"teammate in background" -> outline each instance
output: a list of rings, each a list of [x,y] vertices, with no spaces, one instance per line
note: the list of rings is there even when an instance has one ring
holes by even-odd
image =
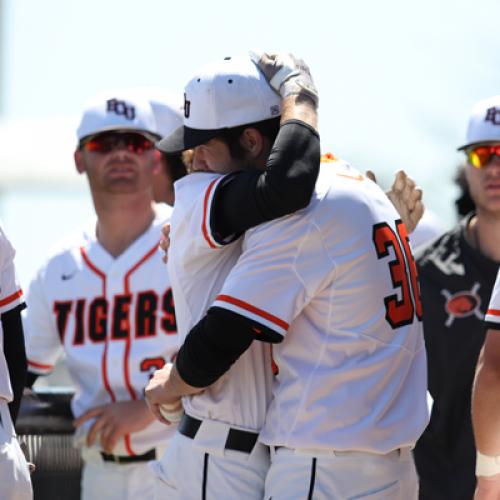
[[[21,318],[21,310],[25,307],[23,293],[18,282],[13,262],[15,251],[4,232],[0,222],[0,493],[1,498],[5,500],[30,500],[33,496],[31,482],[27,462],[16,438],[14,426],[18,411],[26,376],[26,358],[23,328]]]
[[[172,358],[178,346],[172,296],[167,273],[157,249],[161,227],[169,220],[171,209],[166,206],[154,206],[151,182],[160,165],[154,146],[161,134],[149,102],[130,91],[102,92],[88,101],[77,131],[78,145],[74,155],[77,171],[87,177],[97,217],[84,231],[73,236],[50,256],[31,284],[27,298],[29,306],[25,319],[29,373],[28,386],[32,385],[37,376],[49,373],[62,353],[66,353],[66,363],[76,389],[72,405],[76,430],[75,441],[81,446],[84,463],[82,486],[82,499],[148,499],[154,497],[154,479],[146,464],[163,452],[173,431],[154,421],[143,398],[142,391],[152,373]],[[172,110],[173,118],[178,121],[178,110]]]
[[[240,436],[241,431],[213,423],[199,414],[192,418],[204,397],[213,413],[239,411],[250,400],[262,402],[266,385],[257,386],[265,368],[237,372],[244,358],[261,349],[268,354],[269,348],[254,339],[274,343],[277,377],[260,441],[272,447],[272,464],[266,481],[264,498],[279,499],[353,497],[377,493],[394,494],[394,498],[416,498],[417,480],[409,449],[427,422],[425,394],[425,361],[415,269],[405,229],[397,213],[379,188],[342,161],[323,166],[311,204],[296,214],[248,230],[244,237],[242,254],[206,316],[193,327],[183,343],[173,370],[158,370],[146,390],[148,402],[160,419],[161,404],[174,405],[178,396],[196,393],[208,386],[204,393],[183,400],[185,413],[178,430],[197,444],[213,445],[194,469],[175,466],[186,459],[186,454],[170,448],[165,469],[172,493],[182,498],[199,498],[200,490],[187,495],[178,477],[185,476],[222,496],[229,479],[217,469],[210,474],[227,444],[238,440],[254,453],[255,436]],[[181,301],[189,297],[186,276],[178,263],[185,252],[182,245],[189,231],[176,220],[177,204],[172,221],[169,266],[180,319]],[[232,159],[227,150],[213,143],[203,143],[195,151],[195,163],[203,160],[213,171]],[[276,90],[286,97],[288,68],[276,67],[277,59],[262,56],[258,64]],[[199,137],[215,132],[201,122],[206,97],[190,95],[188,84],[186,95],[197,118]],[[207,243],[215,248],[225,241],[213,235],[214,207],[210,189],[206,198],[213,217],[205,218]],[[262,491],[255,489],[252,497],[252,472],[247,465],[236,477],[249,488],[245,498],[262,498]],[[232,384],[240,389],[222,399],[213,397],[215,389]],[[229,116],[233,109],[220,92],[216,103]],[[175,136],[162,141],[160,148],[177,152]],[[228,83],[236,81],[235,73],[223,75]],[[296,159],[299,152],[287,151],[289,161]],[[215,176],[212,182],[222,184],[226,178]],[[238,210],[238,198],[234,197],[232,209]],[[310,84],[299,84],[301,90],[311,89]],[[184,136],[188,135],[190,125],[185,121]],[[203,74],[191,81],[205,81]],[[396,294],[401,292],[402,302],[398,303]],[[196,275],[198,269],[185,269]],[[306,96],[316,103],[314,94]],[[285,111],[280,121],[286,124]],[[394,290],[397,275],[400,285]],[[177,302],[178,287],[182,292]]]
[[[474,500],[500,500],[500,338],[498,330],[500,330],[500,272],[499,270],[485,318],[486,338],[483,349],[480,354],[474,384],[472,400],[472,415],[477,454],[476,466],[477,486]]]
[[[434,401],[430,422],[417,444],[414,454],[420,479],[421,498],[427,500],[469,500],[473,496],[475,485],[475,451],[471,420],[471,391],[477,359],[484,340],[482,322],[500,262],[500,95],[477,103],[469,120],[466,142],[459,149],[466,154],[465,176],[470,195],[477,209],[461,220],[458,225],[418,252],[416,256],[424,311],[424,333],[428,358],[429,390]]]
[[[148,99],[151,106],[157,123],[158,131],[162,137],[168,136],[181,126],[183,121],[183,102],[180,96],[159,87],[144,87],[137,90],[139,94]],[[158,203],[163,202],[173,207],[174,201],[174,182],[186,175],[186,163],[188,163],[189,155],[184,153],[168,156],[158,150],[156,154],[160,155],[161,166],[155,174],[152,184],[154,201]]]

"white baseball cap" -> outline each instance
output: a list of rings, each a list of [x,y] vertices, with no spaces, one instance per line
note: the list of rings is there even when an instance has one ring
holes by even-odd
[[[178,128],[183,125],[183,100],[181,94],[177,94],[161,87],[140,87],[135,89],[140,96],[148,100],[152,108],[156,123],[156,129],[161,137],[165,137],[170,135]]]
[[[138,92],[127,90],[104,91],[92,97],[85,103],[82,117],[77,130],[78,142],[87,137],[108,131],[136,131],[152,137],[153,141],[160,137],[151,103],[145,97],[141,97]]]
[[[500,142],[500,94],[480,101],[474,107],[468,125],[466,137],[466,143],[457,149],[462,150],[470,146],[477,144],[491,142]]]
[[[255,64],[247,57],[227,57],[220,61],[206,65],[200,69],[185,87],[184,102],[184,125],[157,144],[158,149],[167,153],[177,153],[204,143],[215,137],[224,129],[250,124],[280,116],[281,112],[281,98],[270,86]]]

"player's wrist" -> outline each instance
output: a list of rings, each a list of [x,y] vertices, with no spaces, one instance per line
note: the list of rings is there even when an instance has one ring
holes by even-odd
[[[307,82],[298,78],[294,78],[291,80],[283,83],[280,92],[283,99],[286,99],[292,97],[297,101],[303,102],[305,101],[310,103],[315,109],[318,107],[319,97],[315,87]]]
[[[491,478],[494,476],[499,475],[498,479],[500,480],[500,455],[493,456],[485,455],[478,451],[477,450],[476,457],[476,476],[480,477]]]

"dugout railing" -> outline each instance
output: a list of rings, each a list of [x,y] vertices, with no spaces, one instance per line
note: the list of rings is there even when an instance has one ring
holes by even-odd
[[[19,441],[24,450],[28,460],[34,464],[36,468],[31,476],[33,485],[35,500],[80,500],[80,484],[82,464],[79,451],[73,447],[73,437],[74,429],[72,425],[73,417],[70,408],[70,401],[73,394],[72,389],[48,387],[44,387],[31,391],[25,392],[16,426]]]

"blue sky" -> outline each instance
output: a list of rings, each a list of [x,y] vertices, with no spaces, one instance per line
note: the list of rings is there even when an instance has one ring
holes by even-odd
[[[6,118],[42,117],[77,114],[84,99],[97,91],[108,87],[142,85],[161,85],[180,92],[195,68],[209,60],[255,48],[291,51],[304,58],[310,66],[320,91],[320,121],[323,149],[332,151],[350,161],[361,169],[372,168],[386,178],[398,168],[406,168],[424,188],[429,205],[449,220],[453,213],[450,201],[454,194],[449,182],[459,157],[454,148],[462,141],[469,111],[475,101],[500,92],[500,38],[497,34],[500,4],[497,0],[455,1],[449,0],[425,0],[409,2],[403,0],[273,1],[234,2],[225,0],[172,2],[167,0],[4,0],[4,68],[3,107]]]

